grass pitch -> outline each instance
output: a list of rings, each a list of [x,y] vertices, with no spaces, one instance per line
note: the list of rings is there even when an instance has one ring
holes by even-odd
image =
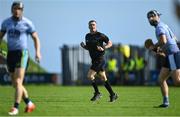
[[[161,104],[162,100],[162,96],[161,96],[159,87],[113,87],[114,91],[119,94],[119,99],[113,103],[108,102],[109,100],[109,94],[102,85],[100,88],[100,90],[103,96],[98,102],[93,103],[89,100],[93,95],[93,91],[91,86],[80,87],[80,86],[65,87],[61,86],[43,85],[28,85],[27,88],[29,92],[30,97],[36,105],[36,110],[32,113],[28,114],[24,113],[25,104],[24,104],[23,100],[20,106],[20,111],[19,115],[22,116],[180,116],[180,88],[176,87],[170,87],[170,108],[155,108],[154,106]],[[14,95],[14,89],[9,86],[0,86],[0,116],[7,116],[7,113],[13,104]]]

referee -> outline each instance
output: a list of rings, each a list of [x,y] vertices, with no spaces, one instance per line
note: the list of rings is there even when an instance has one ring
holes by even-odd
[[[95,20],[90,20],[88,24],[89,24],[89,27],[90,33],[86,34],[85,39],[86,44],[83,43],[85,42],[81,42],[81,47],[89,51],[89,54],[92,60],[92,64],[89,70],[87,75],[88,79],[90,79],[92,83],[92,85],[94,89],[94,95],[91,99],[91,101],[95,101],[101,98],[102,96],[95,81],[95,75],[98,73],[101,78],[104,82],[104,85],[108,92],[109,92],[110,96],[110,102],[114,102],[118,97],[118,96],[112,89],[107,79],[105,71],[105,60],[104,58],[105,50],[111,47],[112,45],[112,43],[107,36],[102,33],[97,31],[96,24],[97,24]],[[105,46],[104,44],[105,42]]]

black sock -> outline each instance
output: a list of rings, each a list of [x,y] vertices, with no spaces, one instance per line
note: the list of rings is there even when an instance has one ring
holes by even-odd
[[[95,80],[92,80],[92,85],[94,89],[95,93],[101,93],[99,91],[96,83]]]
[[[24,101],[27,105],[30,101],[30,99],[28,98],[23,98]]]
[[[105,87],[108,91],[110,95],[114,95],[114,93],[108,81],[105,81],[104,87],[105,85]]]
[[[14,107],[18,109],[19,107],[19,103],[15,102],[14,105]]]

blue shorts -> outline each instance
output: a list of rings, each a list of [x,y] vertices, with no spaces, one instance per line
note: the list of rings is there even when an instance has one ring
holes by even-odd
[[[162,66],[166,68],[170,68],[168,69],[173,70],[180,69],[180,50],[179,52],[169,55],[165,57],[165,60]]]
[[[13,51],[8,51],[7,60],[7,64],[9,72],[13,73],[15,70],[15,68],[23,68],[27,69],[29,60],[29,54],[28,50],[15,50]]]

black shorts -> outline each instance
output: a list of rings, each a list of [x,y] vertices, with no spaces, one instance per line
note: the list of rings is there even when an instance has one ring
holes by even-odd
[[[13,51],[8,51],[7,60],[7,64],[9,72],[13,73],[15,70],[15,68],[23,68],[27,69],[29,61],[29,54],[28,50],[15,50]]]
[[[178,52],[167,56],[162,59],[163,62],[162,67],[169,68],[171,70],[173,70],[180,69],[180,51]]]
[[[106,63],[104,59],[99,59],[95,60],[92,60],[92,64],[90,68],[95,71],[97,72],[102,71],[106,70],[105,69],[105,65]]]

